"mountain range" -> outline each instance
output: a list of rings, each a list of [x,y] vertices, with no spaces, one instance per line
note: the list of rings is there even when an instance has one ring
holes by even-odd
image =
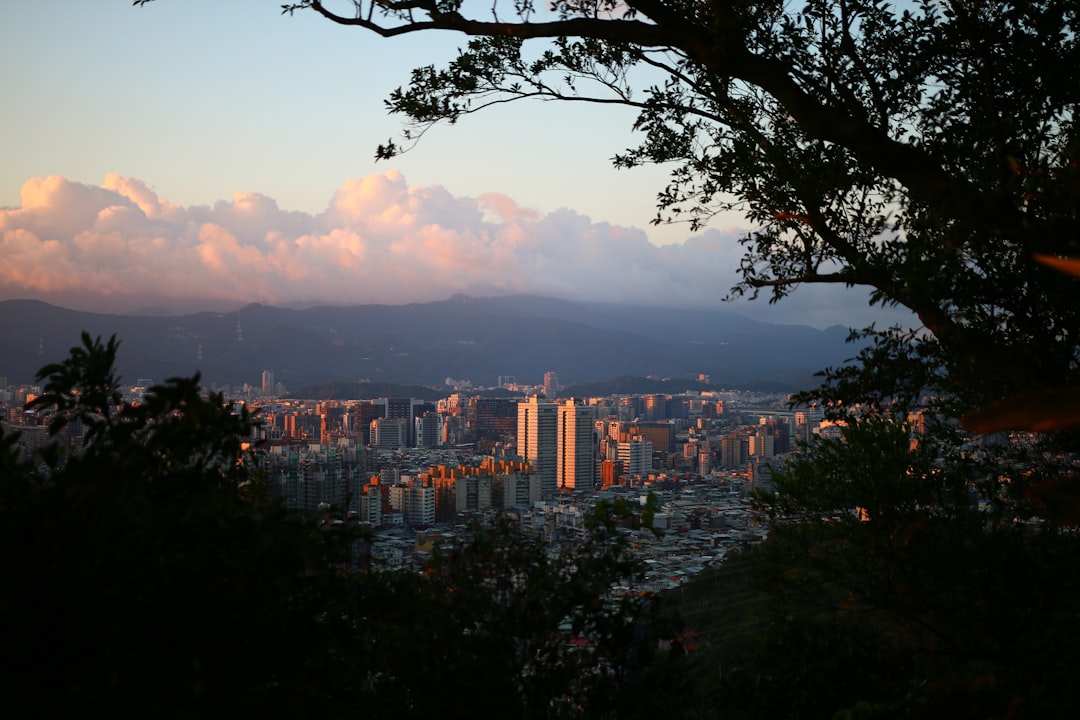
[[[599,381],[619,376],[648,376],[692,379],[706,373],[714,386],[728,387],[763,382],[794,388],[809,386],[813,372],[853,357],[858,348],[845,343],[849,331],[840,325],[825,329],[760,322],[731,313],[580,302],[530,296],[478,298],[457,295],[444,301],[414,304],[290,309],[253,304],[225,313],[115,315],[83,312],[31,300],[0,300],[0,373],[12,382],[28,382],[42,365],[63,359],[84,331],[105,337],[115,334],[121,341],[118,369],[125,383],[141,378],[161,379],[200,371],[208,384],[260,384],[262,370],[269,370],[290,389],[313,383],[366,381],[444,386],[448,378],[471,381],[475,386],[494,386],[499,376],[513,376],[519,384],[541,384],[546,371],[556,372],[562,385]]]

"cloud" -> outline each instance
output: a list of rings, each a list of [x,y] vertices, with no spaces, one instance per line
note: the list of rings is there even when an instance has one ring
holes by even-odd
[[[316,215],[282,210],[273,198],[244,191],[208,206],[179,207],[160,197],[142,180],[109,174],[99,187],[57,177],[34,178],[23,184],[20,207],[0,210],[0,297],[35,297],[56,302],[76,296],[83,308],[116,310],[120,300],[169,306],[182,302],[218,308],[253,302],[281,305],[397,303],[442,300],[457,292],[480,296],[525,293],[587,300],[686,307],[718,307],[784,321],[786,317],[760,303],[720,306],[720,300],[734,284],[744,230],[709,230],[679,245],[653,246],[642,230],[600,223],[567,208],[544,214],[522,207],[505,195],[489,193],[477,198],[457,197],[441,186],[409,186],[399,171],[346,181],[334,194],[326,210]],[[833,288],[814,288],[815,307],[792,303],[789,321],[824,325],[847,322],[854,304],[849,290],[840,301]]]

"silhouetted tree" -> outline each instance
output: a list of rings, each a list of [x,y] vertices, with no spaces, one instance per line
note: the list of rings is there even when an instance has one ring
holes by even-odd
[[[140,404],[122,403],[113,366],[118,344],[84,337],[66,361],[43,368],[44,392],[31,406],[50,414],[50,433],[75,429],[73,447],[54,441],[28,462],[19,460],[13,444],[6,445],[0,505],[0,573],[6,580],[0,603],[7,660],[3,683],[12,705],[41,717],[100,715],[178,717],[225,713],[321,710],[337,701],[328,692],[342,680],[335,656],[348,638],[338,567],[347,559],[345,537],[331,526],[320,527],[265,500],[245,441],[255,423],[250,413],[200,391],[197,377],[173,379],[150,390]]]
[[[473,528],[466,543],[435,555],[426,572],[354,567],[350,550],[361,534],[334,510],[300,515],[269,499],[249,439],[257,421],[245,408],[200,390],[198,377],[175,378],[150,389],[139,403],[123,402],[113,367],[119,343],[84,337],[67,360],[41,370],[45,390],[31,405],[48,416],[52,441],[28,457],[20,452],[16,435],[0,427],[0,613],[5,659],[1,683],[7,705],[24,717],[196,717],[219,716],[352,717],[365,712],[385,718],[456,717],[634,717],[648,705],[642,701],[656,653],[655,603],[651,597],[610,598],[609,587],[635,572],[622,556],[609,522],[599,517],[588,541],[553,555],[545,546],[506,525]]]

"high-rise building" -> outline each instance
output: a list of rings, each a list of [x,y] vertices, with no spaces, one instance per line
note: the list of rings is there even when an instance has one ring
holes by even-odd
[[[408,486],[404,508],[405,522],[411,526],[416,527],[429,526],[435,524],[435,501],[436,493],[434,487],[422,485],[418,482],[414,482]]]
[[[760,430],[748,436],[749,456],[756,458],[772,458],[775,454],[775,436]]]
[[[375,446],[382,447],[404,447],[408,444],[409,428],[404,419],[377,418],[370,423],[370,443]]]
[[[626,442],[618,442],[618,459],[627,475],[632,476],[636,475],[645,476],[652,470],[652,459],[653,447],[652,443],[646,436],[633,436]]]
[[[682,419],[684,420],[689,418],[690,401],[687,397],[676,396],[674,397],[668,397],[665,402],[665,417],[668,419]]]
[[[358,442],[365,445],[371,443],[370,427],[373,420],[385,416],[385,407],[367,399],[349,407],[350,421],[354,433],[358,436]]]
[[[744,464],[748,458],[748,441],[746,437],[736,433],[732,433],[721,439],[721,456],[720,465],[726,467],[735,467]]]
[[[534,396],[527,401],[518,403],[517,444],[519,455],[530,464],[534,473],[539,477],[542,497],[546,499],[555,496],[558,486],[557,475],[558,407],[555,403],[541,402]]]
[[[633,421],[641,416],[644,405],[641,396],[624,396],[619,398],[616,407],[616,411],[617,419],[624,422],[629,422]]]
[[[369,484],[360,487],[360,491],[356,494],[356,498],[353,502],[360,521],[369,523],[374,526],[380,525],[382,519],[381,515],[382,499],[380,489],[377,483],[373,485]]]
[[[419,447],[436,447],[442,444],[442,416],[435,412],[427,411],[422,416],[415,419],[415,429],[416,445]]]
[[[624,473],[623,465],[621,461],[615,460],[604,460],[601,464],[600,474],[602,487],[606,488],[619,483],[621,477]]]
[[[324,444],[311,444],[287,451],[281,446],[275,447],[266,457],[266,469],[272,495],[283,500],[288,508],[313,510],[322,505],[333,505],[355,511],[362,509],[358,504],[358,494],[362,489],[361,479],[365,474],[362,468],[364,460],[362,453],[347,444],[328,445]]]
[[[706,442],[699,450],[697,456],[697,473],[702,476],[708,475],[713,467],[713,454],[712,450]]]
[[[478,440],[501,440],[506,437],[514,437],[516,431],[517,409],[517,402],[508,398],[492,398],[474,397],[469,400],[470,422],[474,437]]]
[[[515,471],[507,474],[495,476],[493,486],[493,498],[499,502],[498,506],[503,508],[518,507],[527,507],[542,499],[539,480],[532,472]]]
[[[644,420],[654,422],[664,420],[668,417],[667,412],[667,407],[668,397],[664,395],[654,394],[643,397],[644,407]]]
[[[409,398],[382,398],[374,401],[375,404],[382,405],[385,409],[382,417],[389,419],[400,419],[406,422],[406,440],[402,445],[415,446],[414,425],[415,418],[423,414],[419,407],[425,405],[425,401]],[[433,405],[430,410],[435,410]]]
[[[402,513],[405,524],[414,527],[430,526],[436,522],[436,488],[425,484],[416,478],[402,476],[400,483],[393,485],[389,488],[390,507],[394,510]]]
[[[262,372],[261,383],[261,395],[264,397],[270,397],[274,395],[275,391],[275,383],[273,370],[265,370]]]
[[[558,406],[557,461],[557,482],[560,490],[590,490],[595,486],[596,472],[595,407],[577,404],[569,400],[563,405]]]
[[[665,422],[640,422],[629,425],[628,430],[631,435],[639,435],[647,437],[658,452],[672,453],[675,448],[675,425]]]
[[[559,384],[557,372],[549,371],[544,374],[544,386],[545,396],[549,399],[554,399],[559,391]]]

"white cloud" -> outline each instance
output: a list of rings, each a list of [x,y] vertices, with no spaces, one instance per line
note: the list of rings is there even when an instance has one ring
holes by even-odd
[[[478,296],[523,293],[612,302],[722,308],[781,322],[804,322],[817,325],[863,323],[856,291],[820,287],[799,289],[800,300],[769,307],[763,302],[719,305],[734,282],[741,251],[737,242],[745,230],[709,230],[678,245],[655,246],[642,230],[597,223],[569,208],[543,214],[522,207],[507,196],[492,192],[477,198],[457,197],[441,186],[409,186],[399,171],[349,180],[336,191],[327,209],[316,215],[282,210],[272,197],[240,191],[212,206],[178,207],[161,198],[142,181],[110,174],[99,187],[57,177],[35,178],[23,184],[20,208],[0,210],[0,297],[35,297],[55,301],[77,296],[85,309],[115,309],[118,297],[164,305],[200,302],[219,308],[257,301],[274,305],[396,303],[440,300],[459,292]]]

